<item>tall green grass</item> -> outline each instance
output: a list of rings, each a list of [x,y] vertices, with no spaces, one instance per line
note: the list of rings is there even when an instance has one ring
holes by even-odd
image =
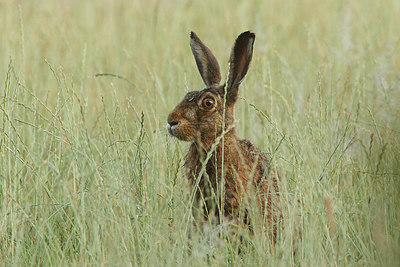
[[[0,1],[0,76],[0,262],[4,265],[139,265],[144,266],[265,265],[317,265],[395,266],[400,264],[400,94],[400,1],[246,1],[239,3],[228,1],[64,1]],[[251,139],[270,156],[282,175],[281,187],[285,226],[277,245],[271,249],[265,237],[242,230],[242,237],[223,235],[224,227],[210,224],[201,230],[193,228],[189,199],[191,191],[183,171],[183,161],[188,145],[170,138],[164,129],[167,114],[188,90],[203,89],[189,46],[189,31],[194,30],[215,53],[225,74],[231,46],[238,33],[249,29],[256,33],[255,51],[250,70],[240,92],[241,98],[235,110],[239,135]],[[302,240],[296,237],[296,227],[301,229]]]

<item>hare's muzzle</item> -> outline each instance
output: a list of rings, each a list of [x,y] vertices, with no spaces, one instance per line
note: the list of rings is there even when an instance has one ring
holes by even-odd
[[[168,121],[168,123],[166,127],[169,134],[173,136],[174,136],[174,133],[173,132],[175,128],[176,128],[179,123],[180,122],[174,121]]]

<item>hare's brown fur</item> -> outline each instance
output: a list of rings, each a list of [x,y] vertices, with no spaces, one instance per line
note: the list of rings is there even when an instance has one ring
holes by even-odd
[[[277,225],[280,214],[278,210],[279,202],[278,176],[271,166],[269,161],[261,151],[247,139],[239,139],[236,135],[236,130],[233,125],[234,121],[234,105],[238,97],[239,86],[247,72],[251,59],[255,34],[246,31],[238,37],[233,48],[230,60],[230,71],[227,84],[220,87],[219,83],[221,78],[218,63],[211,51],[200,40],[193,32],[191,36],[191,46],[200,73],[207,88],[200,91],[189,92],[169,115],[167,128],[170,134],[182,140],[192,142],[185,160],[185,167],[190,181],[195,184],[201,172],[207,153],[213,148],[212,154],[206,164],[205,173],[200,177],[199,190],[196,195],[198,200],[204,199],[207,211],[215,210],[215,215],[220,216],[221,210],[215,208],[215,196],[221,182],[221,177],[224,177],[224,207],[223,211],[224,216],[235,217],[242,211],[246,222],[250,222],[247,217],[249,205],[257,205],[262,214],[266,216],[266,227],[269,235],[274,241],[277,233]],[[244,210],[239,207],[248,205]],[[222,133],[224,138],[219,138]]]

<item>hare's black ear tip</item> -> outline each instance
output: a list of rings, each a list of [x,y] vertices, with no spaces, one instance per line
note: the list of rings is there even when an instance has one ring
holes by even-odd
[[[255,33],[254,33],[250,31],[246,31],[242,33],[241,33],[238,38],[244,38],[255,39]]]
[[[195,32],[191,31],[190,34],[190,38],[193,39],[198,38]]]

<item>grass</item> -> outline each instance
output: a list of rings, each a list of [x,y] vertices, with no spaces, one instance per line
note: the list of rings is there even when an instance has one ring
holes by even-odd
[[[400,1],[386,1],[246,1],[239,3],[224,1],[63,1],[0,1],[0,80],[2,87],[0,94],[0,262],[4,265],[137,265],[141,266],[268,265],[312,265],[398,266],[400,262],[400,48]],[[286,226],[276,247],[271,248],[263,235],[249,235],[244,229],[242,241],[231,235],[221,235],[222,226],[210,225],[201,231],[193,230],[189,199],[191,191],[183,172],[183,161],[188,145],[168,137],[164,127],[167,115],[188,90],[201,90],[203,86],[189,47],[189,31],[194,30],[215,53],[225,74],[231,46],[238,33],[250,29],[257,35],[252,65],[240,92],[241,98],[235,109],[239,135],[250,139],[273,158],[273,163],[282,173],[281,189]],[[296,226],[302,229],[302,241],[298,240],[293,233]],[[293,243],[297,248],[295,257],[291,254]]]

